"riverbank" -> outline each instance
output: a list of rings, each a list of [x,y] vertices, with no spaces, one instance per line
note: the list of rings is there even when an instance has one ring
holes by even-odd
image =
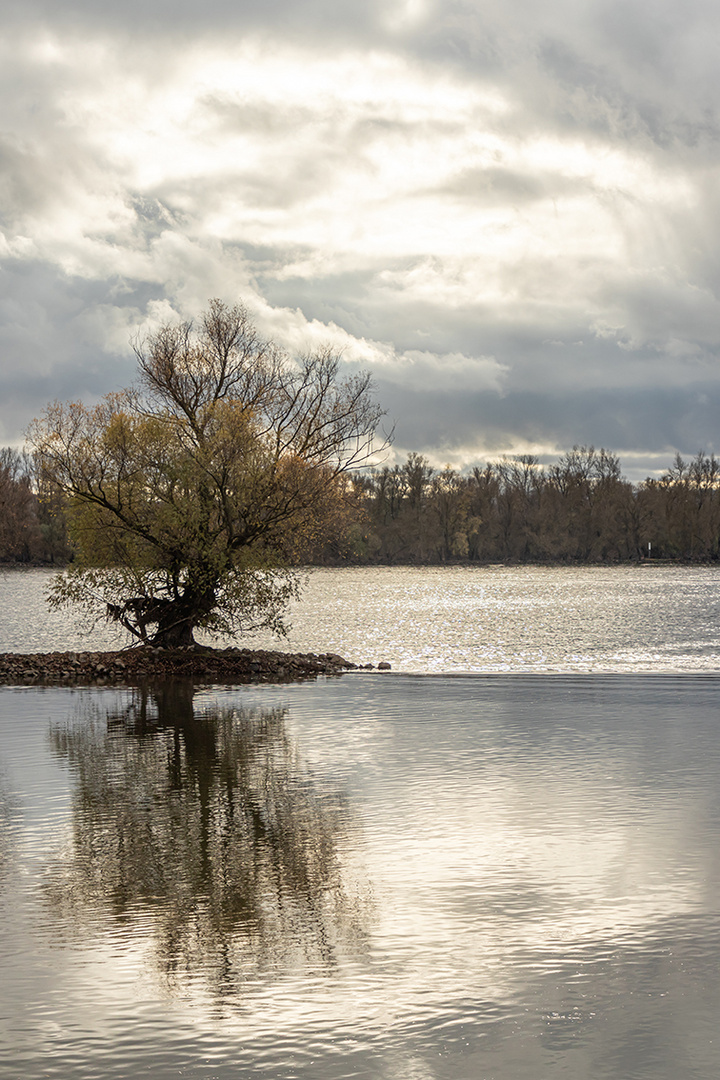
[[[221,650],[203,647],[173,650],[145,646],[118,651],[92,652],[58,652],[29,654],[9,653],[0,654],[0,684],[20,686],[45,685],[136,685],[147,681],[184,678],[201,683],[224,683],[231,684],[288,681],[311,679],[321,675],[339,675],[358,666],[334,653],[285,653],[276,651],[229,648]]]

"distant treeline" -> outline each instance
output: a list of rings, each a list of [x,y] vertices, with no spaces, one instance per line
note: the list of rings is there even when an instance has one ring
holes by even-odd
[[[0,563],[31,564],[65,563],[71,558],[62,503],[58,493],[43,489],[35,482],[32,458],[11,448],[0,448]]]
[[[720,461],[701,452],[689,462],[678,456],[664,475],[634,485],[622,477],[618,456],[601,448],[575,447],[550,466],[541,466],[533,455],[504,459],[463,475],[452,469],[434,470],[423,456],[412,452],[404,464],[356,475],[349,483],[343,544],[305,546],[298,554],[302,562],[317,564],[429,564],[453,562],[623,562],[650,558],[690,561],[717,560],[720,553]],[[0,563],[63,564],[72,558],[60,495],[37,484],[30,458],[14,449],[0,449]]]
[[[551,466],[541,466],[536,457],[525,455],[492,463],[467,475],[448,468],[435,471],[424,457],[412,452],[403,466],[384,467],[354,480],[357,517],[346,561],[377,563],[510,562],[622,562],[653,558],[693,561],[717,560],[720,549],[720,462],[700,452],[691,462],[678,457],[665,474],[635,486],[622,477],[619,459],[614,453],[589,447],[574,447]],[[327,562],[336,561],[332,552],[319,553]]]

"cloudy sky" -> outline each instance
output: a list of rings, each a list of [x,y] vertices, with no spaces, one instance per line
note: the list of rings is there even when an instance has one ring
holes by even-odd
[[[720,7],[709,0],[316,0],[65,0],[0,0],[0,444],[20,444],[26,424],[54,397],[92,400],[133,380],[130,337],[172,317],[196,315],[213,296],[246,302],[263,330],[296,351],[330,340],[350,365],[369,368],[396,431],[394,454],[422,451],[435,463],[463,467],[505,454],[533,452],[546,459],[578,443],[612,448],[633,480],[669,465],[675,452],[720,451],[720,251],[716,231],[720,210]]]

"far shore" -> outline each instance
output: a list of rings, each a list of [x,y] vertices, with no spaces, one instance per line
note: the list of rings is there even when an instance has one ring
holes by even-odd
[[[204,684],[224,683],[229,684],[296,681],[315,678],[321,675],[336,676],[359,667],[335,653],[291,653],[233,648],[219,649],[197,646],[184,649],[165,649],[148,646],[141,646],[118,651],[89,652],[11,653],[0,654],[0,685],[28,686],[56,685],[67,686],[138,685],[152,681],[185,679]],[[373,664],[363,665],[364,670],[372,670]]]

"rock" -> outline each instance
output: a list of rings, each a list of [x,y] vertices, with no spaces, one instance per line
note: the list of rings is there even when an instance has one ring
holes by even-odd
[[[192,649],[162,650],[151,647],[138,646],[121,652],[101,653],[0,654],[0,684],[21,685],[41,683],[45,685],[88,685],[113,683],[126,686],[138,685],[150,679],[168,679],[189,678],[199,682],[238,684],[276,679],[287,681],[314,678],[321,674],[337,675],[356,666],[336,654],[291,654],[262,650],[239,649],[217,650],[201,646]]]
[[[391,670],[391,664],[385,661],[381,661],[378,665],[378,670]]]

